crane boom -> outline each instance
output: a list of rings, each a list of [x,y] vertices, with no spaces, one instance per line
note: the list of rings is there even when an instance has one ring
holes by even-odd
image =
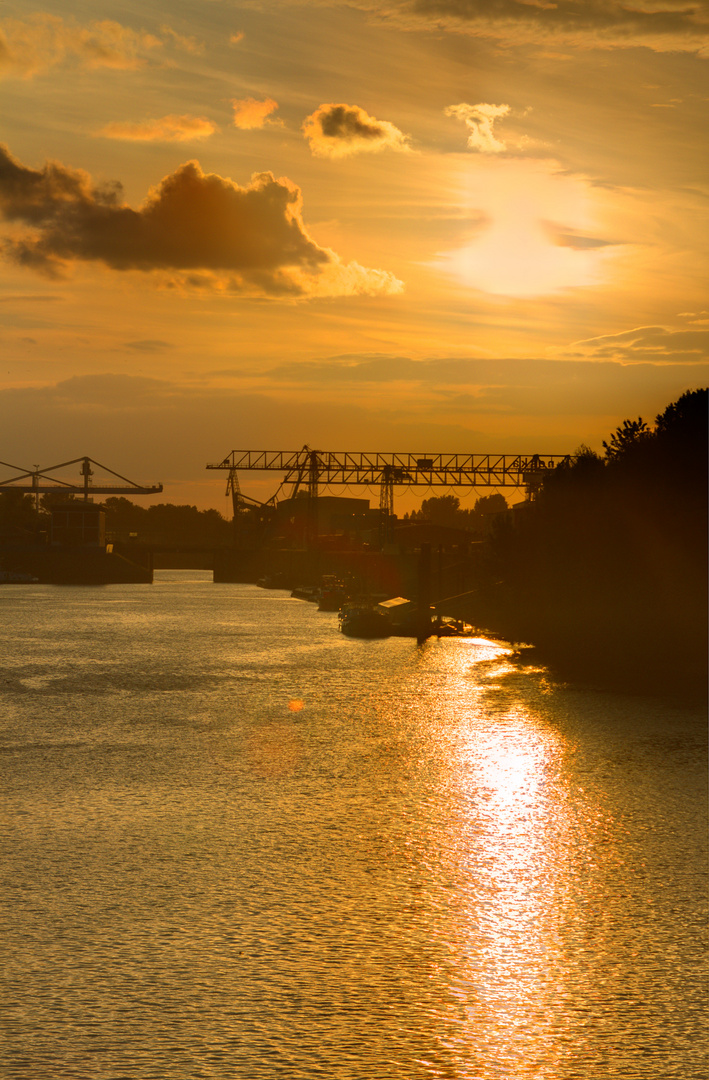
[[[376,485],[387,484],[456,487],[499,487],[528,485],[545,472],[571,461],[568,455],[444,454],[316,451],[306,446],[298,451],[275,451],[233,450],[221,463],[207,464],[206,468],[252,471],[278,471],[286,474],[283,483],[294,483],[307,474],[322,485]]]
[[[36,466],[33,470],[23,471],[19,467],[0,461],[0,466],[15,470],[18,474],[0,480],[0,492],[19,491],[24,493],[37,495],[47,493],[68,495],[81,495],[86,499],[90,495],[98,494],[119,495],[135,494],[147,495],[160,493],[164,489],[161,484],[148,486],[140,485],[89,457],[85,456],[42,469]],[[81,483],[65,480],[52,474],[81,462],[80,475],[83,479]],[[102,483],[96,484],[90,481],[94,474],[93,464],[104,472],[124,482],[123,484]]]

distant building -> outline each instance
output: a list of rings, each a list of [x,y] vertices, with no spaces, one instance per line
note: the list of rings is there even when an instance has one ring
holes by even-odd
[[[50,543],[55,546],[72,547],[106,547],[105,512],[90,501],[78,500],[52,506],[51,511]]]
[[[317,512],[316,533],[321,538],[338,535],[353,540],[359,539],[363,533],[376,528],[381,517],[379,509],[371,509],[369,499],[319,495],[316,500]],[[280,501],[277,507],[275,523],[277,532],[281,538],[295,542],[302,541],[308,529],[309,524],[310,502],[306,494],[295,498]]]
[[[434,524],[426,521],[420,522],[409,522],[397,523],[392,535],[391,542],[400,552],[411,552],[419,550],[422,543],[429,543],[433,548],[448,551],[468,552],[473,546],[480,546],[480,541],[477,535],[467,530],[453,527]]]

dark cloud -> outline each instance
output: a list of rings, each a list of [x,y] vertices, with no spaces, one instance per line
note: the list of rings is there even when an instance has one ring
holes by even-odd
[[[583,235],[571,228],[558,225],[550,221],[542,221],[541,225],[552,243],[561,247],[566,247],[576,250],[589,250],[616,245],[617,241],[608,240]]]
[[[315,156],[336,158],[364,152],[375,152],[388,148],[404,152],[409,150],[406,136],[390,122],[377,120],[358,106],[331,103],[322,105],[304,121],[303,131]]]
[[[277,179],[269,172],[254,175],[245,188],[216,174],[205,174],[196,161],[188,162],[162,180],[138,211],[124,204],[121,185],[95,186],[87,174],[50,161],[40,171],[25,167],[0,145],[0,211],[7,221],[32,227],[32,232],[8,237],[3,245],[6,255],[20,264],[56,277],[74,260],[98,261],[117,270],[179,272],[173,283],[196,287],[219,287],[254,295],[336,295],[398,291],[400,284],[383,271],[368,270],[355,264],[341,265],[335,253],[318,245],[306,232],[301,215],[301,191],[287,179]]]
[[[381,14],[411,23],[422,22],[504,41],[511,44],[558,44],[589,48],[621,48],[643,46],[659,51],[680,51],[699,52],[709,41],[709,19],[705,5],[695,0],[567,0],[552,2],[529,0],[382,0],[376,5]]]
[[[126,342],[124,347],[140,352],[153,353],[162,351],[168,348],[173,347],[171,343],[160,339],[147,339],[141,340]]]
[[[326,109],[320,116],[320,125],[323,135],[329,138],[336,138],[348,140],[357,139],[381,139],[384,133],[381,124],[375,121],[363,119],[366,115],[363,110],[345,105],[333,105]]]
[[[21,303],[28,302],[35,303],[56,302],[62,300],[62,297],[52,293],[45,294],[21,294],[4,296],[0,296],[0,303],[6,303],[14,305]]]
[[[164,405],[169,397],[170,384],[162,380],[144,376],[138,376],[119,373],[107,373],[98,375],[87,375],[75,376],[49,386],[38,389],[38,394],[49,400],[53,399],[63,403],[65,407],[82,407],[89,404],[92,408],[106,409],[111,412],[121,411],[126,408],[136,411],[159,404]]]

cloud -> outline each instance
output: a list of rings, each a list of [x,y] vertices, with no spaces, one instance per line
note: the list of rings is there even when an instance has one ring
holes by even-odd
[[[579,251],[588,250],[617,245],[618,241],[607,240],[583,235],[573,228],[562,226],[547,220],[542,220],[541,225],[549,240],[557,246],[570,248]]]
[[[159,339],[145,339],[126,342],[125,347],[138,352],[153,353],[160,352],[174,347],[172,343]]]
[[[62,299],[59,295],[51,293],[45,294],[13,294],[0,296],[0,303],[6,303],[14,306],[19,303],[32,302],[37,302],[41,303],[58,301]]]
[[[500,153],[507,150],[507,144],[496,137],[493,132],[493,126],[496,119],[510,114],[510,106],[505,104],[499,105],[480,103],[473,105],[462,103],[457,105],[447,107],[444,111],[446,116],[451,116],[463,121],[470,131],[467,143],[468,147],[482,153]]]
[[[320,247],[307,233],[302,218],[301,190],[286,178],[277,179],[269,172],[255,174],[245,187],[217,174],[205,174],[196,161],[187,162],[153,188],[138,211],[123,202],[121,184],[94,186],[88,174],[51,161],[40,170],[30,169],[13,158],[6,147],[0,146],[0,212],[13,227],[3,245],[5,255],[19,264],[51,276],[60,276],[73,261],[95,261],[117,270],[161,271],[171,286],[220,290],[248,295],[297,297],[389,293],[401,291],[401,283],[387,272],[342,263],[332,250]]]
[[[234,109],[234,126],[242,130],[249,130],[262,128],[268,123],[277,123],[279,122],[268,118],[278,107],[278,103],[269,97],[261,101],[253,98],[245,99],[233,99],[231,103]]]
[[[613,360],[625,363],[635,362],[672,363],[700,363],[709,361],[709,328],[675,329],[657,325],[639,327],[616,334],[604,335],[575,342],[568,351],[574,355],[604,360]]]
[[[637,386],[644,380],[666,378],[667,360],[671,357],[690,372],[694,369],[688,363],[688,351],[680,341],[678,353],[670,353],[673,342],[670,337],[666,343],[668,349],[661,357],[656,354],[637,356],[635,365],[625,364],[623,355],[600,366],[592,354],[581,359],[568,357],[582,342],[564,350],[559,359],[490,357],[480,358],[438,357],[421,360],[385,354],[342,356],[319,361],[288,362],[261,372],[263,382],[314,388],[328,385],[339,387],[372,386],[379,395],[383,384],[389,386],[393,395],[402,392],[405,386],[421,388],[429,405],[431,394],[442,397],[452,390],[480,390],[484,395],[502,387],[537,388],[565,385],[578,388],[598,382],[607,392],[613,381],[631,381]],[[709,362],[709,356],[696,355],[695,360]]]
[[[235,45],[239,43],[244,40],[245,35],[243,31],[238,31],[230,35],[229,40],[230,45]]]
[[[218,130],[216,124],[204,117],[169,115],[161,118],[136,122],[112,122],[100,129],[96,134],[107,138],[130,141],[187,141],[208,137]]]
[[[331,448],[373,446],[382,451],[425,445],[464,451],[471,432],[451,423],[449,417],[438,423],[410,419],[405,409],[365,409],[347,401],[332,401],[325,410],[319,402],[303,399],[295,408],[292,396],[250,392],[239,385],[206,386],[202,376],[192,384],[116,373],[73,377],[54,384],[0,389],[0,411],[5,419],[4,438],[16,462],[63,461],[86,453],[128,476],[167,484],[160,501],[183,501],[176,492],[186,480],[205,483],[209,501],[218,506],[224,489],[220,474],[205,472],[206,461],[220,461],[235,445],[256,446],[269,445],[269,432],[278,432],[281,446],[296,449],[306,442]],[[264,480],[269,498],[281,480],[273,474]],[[251,474],[247,487],[258,490],[259,477]]]
[[[373,5],[370,0],[360,0],[361,6],[375,10],[388,21],[411,28],[426,26],[496,40],[508,46],[524,46],[528,45],[574,47],[584,49],[617,49],[645,47],[658,52],[684,52],[705,53],[709,47],[709,17],[703,4],[688,0],[582,0],[498,0],[491,4],[489,0],[381,0]]]
[[[320,157],[339,158],[359,153],[378,152],[387,148],[402,152],[410,151],[406,136],[390,122],[377,120],[359,107],[345,104],[323,104],[303,122],[302,129],[313,154]]]
[[[111,20],[94,21],[84,26],[46,13],[36,13],[23,20],[11,18],[0,21],[0,75],[12,75],[28,78],[68,61],[73,61],[89,68],[135,69],[145,63],[150,54],[161,48],[163,42],[156,36],[141,30],[137,31]]]
[[[274,393],[280,383],[281,393],[326,407],[330,401],[344,400],[370,410],[389,408],[407,412],[412,423],[421,418],[441,422],[450,417],[462,424],[488,424],[490,419],[499,416],[527,418],[522,424],[512,426],[504,437],[508,453],[522,448],[535,424],[534,417],[544,417],[567,430],[566,452],[583,442],[600,441],[607,431],[608,417],[643,414],[652,415],[686,390],[707,383],[709,364],[688,363],[680,352],[670,364],[667,357],[638,357],[634,364],[618,360],[599,363],[593,356],[570,359],[566,358],[484,358],[436,357],[420,360],[385,354],[364,354],[333,357],[322,361],[289,362],[260,372],[250,387]],[[542,427],[537,427],[542,439],[536,445],[554,453]],[[500,437],[498,423],[492,431],[496,448]],[[485,444],[477,443],[476,451],[486,452]]]
[[[434,371],[440,359],[426,360],[428,385],[409,397],[398,384],[389,389],[377,383],[365,398],[354,385],[346,395],[322,385],[320,370],[309,369],[297,394],[290,385],[250,388],[244,379],[211,384],[200,371],[192,380],[176,381],[114,373],[76,376],[57,383],[0,389],[4,444],[12,449],[11,460],[30,468],[32,462],[63,462],[88,453],[124,475],[146,483],[164,482],[166,490],[156,501],[200,503],[225,508],[223,474],[205,471],[205,464],[222,460],[231,449],[272,447],[274,431],[282,448],[295,450],[306,443],[324,450],[433,451],[456,453],[570,453],[582,442],[601,450],[601,441],[627,416],[651,419],[684,391],[706,384],[706,370],[680,365],[634,365],[517,360],[490,361],[484,370],[473,361],[467,382],[439,390]],[[241,477],[242,488],[255,497],[266,501],[278,486],[281,476],[252,473]],[[426,491],[416,489],[417,504]],[[384,369],[388,358],[379,358]]]
[[[194,37],[181,35],[166,24],[161,27],[161,32],[174,43],[177,48],[192,55],[203,55],[205,50],[204,44]]]

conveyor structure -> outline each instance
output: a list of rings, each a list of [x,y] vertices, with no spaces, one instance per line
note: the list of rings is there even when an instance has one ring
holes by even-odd
[[[0,466],[14,470],[16,474],[0,480],[0,492],[19,491],[37,496],[47,493],[69,496],[80,495],[86,499],[95,494],[114,495],[148,495],[161,493],[163,489],[161,484],[146,486],[137,484],[87,456],[40,469],[37,465],[32,470],[24,471],[19,467],[0,461]],[[55,474],[77,464],[82,464],[78,474],[83,478],[81,482],[66,480]],[[92,464],[112,478],[120,480],[122,484],[93,482],[94,471]]]

